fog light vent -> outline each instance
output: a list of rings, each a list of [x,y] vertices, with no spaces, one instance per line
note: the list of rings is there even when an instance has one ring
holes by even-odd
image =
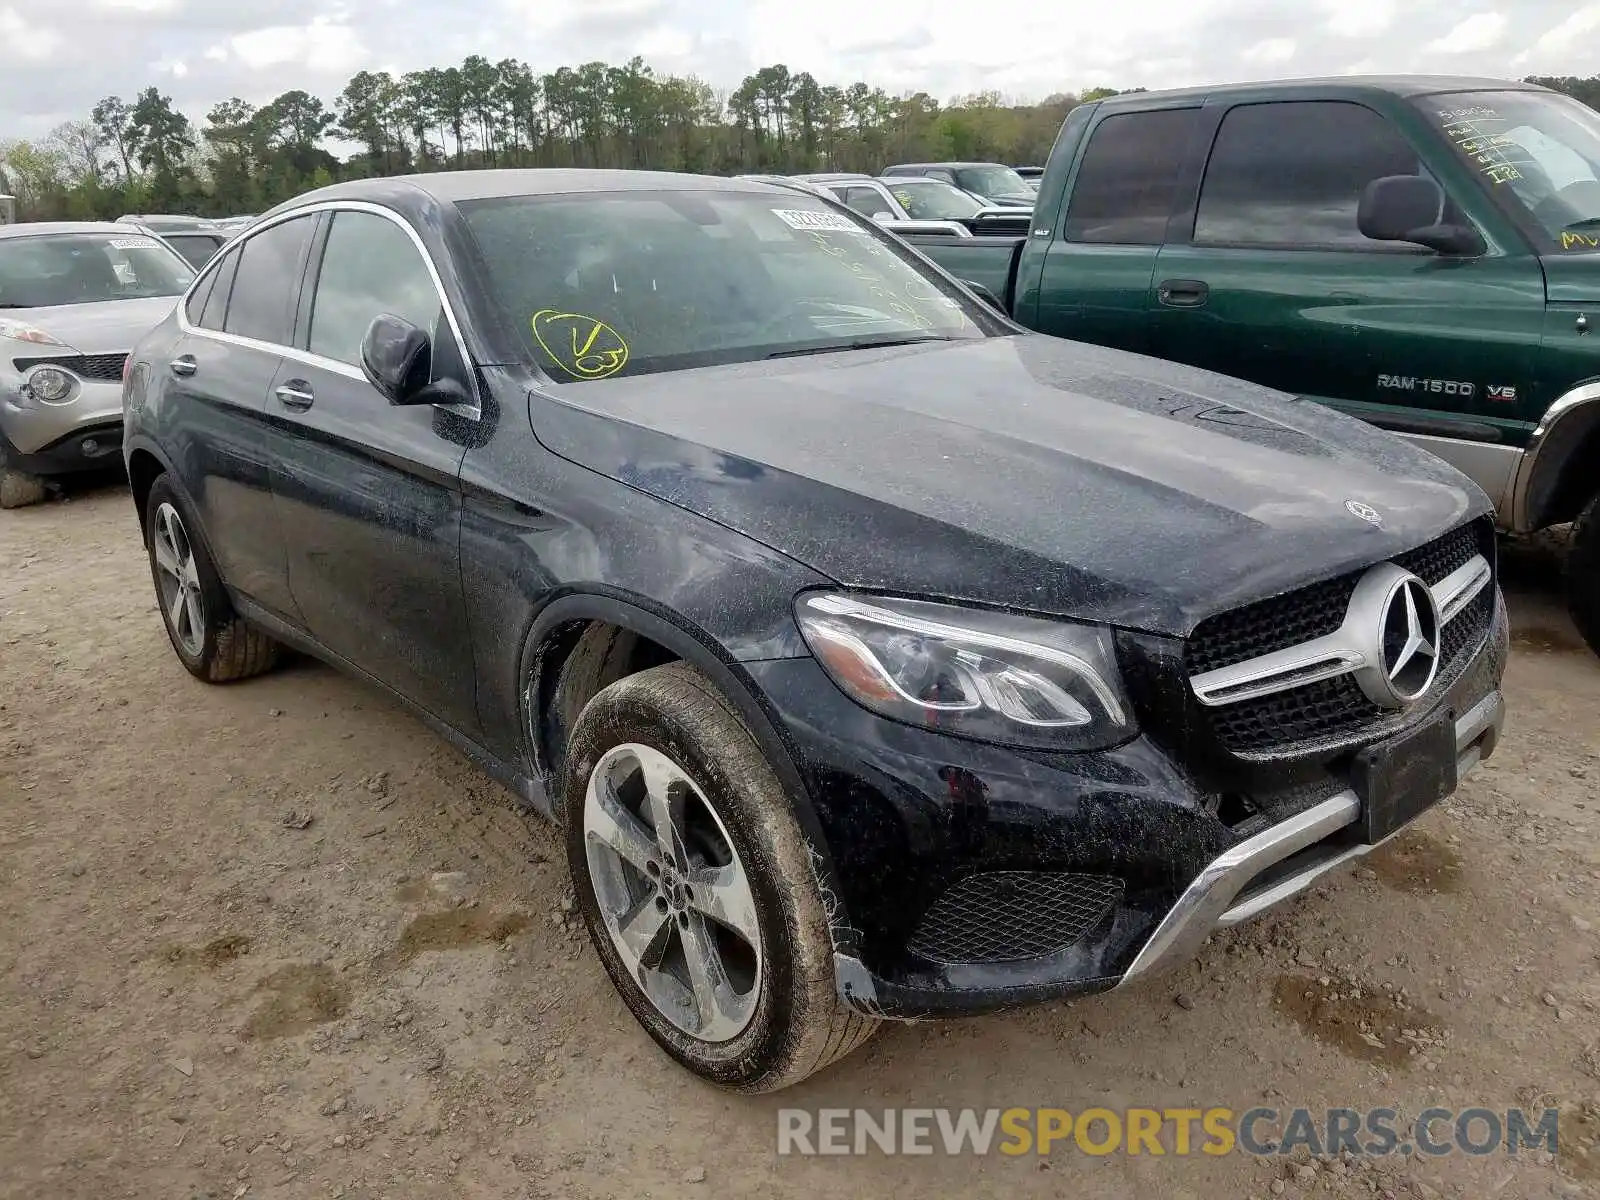
[[[908,949],[916,955],[940,963],[990,963],[1031,959],[1059,952],[1094,930],[1118,903],[1125,888],[1121,879],[1109,876],[1045,872],[1005,871],[970,875],[944,892],[926,913],[908,943]]]

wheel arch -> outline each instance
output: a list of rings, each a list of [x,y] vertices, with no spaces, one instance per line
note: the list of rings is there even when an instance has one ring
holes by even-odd
[[[142,536],[147,537],[147,504],[150,492],[157,478],[164,474],[171,475],[174,488],[189,499],[178,476],[161,452],[145,439],[139,437],[126,446],[124,455],[126,468]]]
[[[1512,486],[1510,525],[1515,532],[1531,532],[1574,519],[1600,486],[1596,481],[1600,462],[1600,377],[1571,388],[1549,406],[1530,439]]]
[[[792,750],[749,675],[714,637],[643,597],[615,589],[572,591],[546,604],[535,617],[525,637],[519,665],[521,721],[535,771],[545,787],[555,819],[561,823],[559,772],[562,768],[559,742],[564,732],[550,726],[547,717],[560,707],[556,697],[565,667],[584,636],[601,636],[610,629],[636,640],[621,662],[598,672],[599,687],[665,661],[683,661],[704,673],[733,705],[792,799],[795,815],[811,847],[822,884],[837,897],[832,857]],[[841,912],[832,914],[836,928],[849,919]],[[608,672],[625,665],[614,677]]]

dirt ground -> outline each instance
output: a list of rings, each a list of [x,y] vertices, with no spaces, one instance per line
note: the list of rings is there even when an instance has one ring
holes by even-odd
[[[1215,938],[1196,965],[1136,990],[979,1021],[889,1026],[860,1054],[782,1096],[742,1099],[700,1085],[661,1054],[627,1015],[572,917],[556,837],[518,816],[503,791],[380,695],[308,661],[238,687],[206,688],[183,672],[162,630],[126,489],[108,484],[38,508],[0,514],[0,1195],[8,1198],[776,1196],[1421,1197],[1538,1197],[1600,1194],[1600,664],[1579,645],[1537,560],[1513,566],[1509,729],[1498,755],[1448,803],[1357,870],[1252,926]],[[780,1107],[1249,1106],[1310,1107],[1562,1107],[1561,1151],[1313,1166],[1245,1157],[1092,1157],[1062,1146],[1049,1158],[779,1158],[775,1114]]]

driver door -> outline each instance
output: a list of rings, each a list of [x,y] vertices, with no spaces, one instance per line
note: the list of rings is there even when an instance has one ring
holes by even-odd
[[[1415,245],[1367,240],[1356,227],[1357,208],[1366,184],[1381,176],[1430,172],[1425,156],[1381,113],[1355,102],[1318,100],[1237,104],[1223,113],[1208,158],[1191,224],[1170,233],[1157,259],[1150,299],[1156,354],[1316,399],[1390,429],[1440,442],[1429,446],[1456,462],[1461,456],[1451,442],[1496,446],[1516,408],[1500,398],[1531,389],[1543,310],[1543,277],[1537,259],[1518,248],[1468,259],[1443,256]],[[1451,196],[1451,221],[1471,220]]]
[[[321,245],[314,246],[297,328],[297,352],[284,357],[266,401],[270,420],[286,430],[285,449],[271,468],[274,501],[286,543],[289,587],[307,628],[321,644],[459,730],[477,727],[473,662],[459,567],[461,494],[458,476],[466,445],[458,438],[459,420],[432,406],[394,407],[362,374],[360,349],[367,326],[379,313],[392,313],[428,330],[450,328],[439,319],[443,302],[417,246],[396,219],[361,209],[330,213]]]

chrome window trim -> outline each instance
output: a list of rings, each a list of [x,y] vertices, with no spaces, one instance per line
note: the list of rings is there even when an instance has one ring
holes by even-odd
[[[439,404],[432,406],[476,421],[482,420],[482,399],[475,372],[456,313],[446,293],[438,269],[420,235],[399,213],[373,202],[350,199],[336,199],[304,205],[253,224],[223,246],[183,294],[175,312],[178,328],[187,335],[197,336],[248,349],[259,350],[363,382],[368,382],[360,367],[302,349],[193,325],[188,319],[186,309],[191,293],[221,262],[228,253],[241,252],[245,242],[259,234],[288,221],[325,212],[364,212],[387,219],[403,230],[421,256],[440,301],[446,319],[468,373],[468,383],[473,399],[471,403]]]
[[[1248,660],[1190,677],[1192,691],[1203,706],[1218,707],[1260,698],[1343,675],[1368,671],[1377,667],[1370,652],[1378,617],[1358,586],[1340,628],[1331,634]],[[1440,632],[1474,600],[1493,579],[1492,567],[1480,554],[1431,587]],[[1367,572],[1369,577],[1386,565],[1393,569],[1389,573],[1410,574],[1392,564],[1380,564]]]
[[[1572,412],[1587,405],[1600,402],[1600,382],[1591,382],[1576,387],[1561,395],[1548,407],[1530,436],[1509,489],[1508,526],[1514,532],[1532,532],[1528,499],[1538,456],[1555,427]]]

